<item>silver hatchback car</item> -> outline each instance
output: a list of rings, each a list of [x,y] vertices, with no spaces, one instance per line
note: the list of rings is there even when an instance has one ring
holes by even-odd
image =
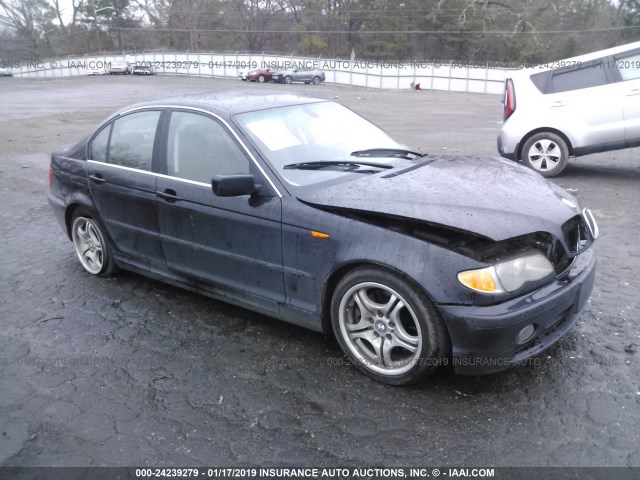
[[[501,156],[521,162],[546,177],[554,177],[565,169],[569,157],[640,146],[640,42],[613,48],[516,72],[505,81],[504,106],[504,122],[498,140],[498,149]]]

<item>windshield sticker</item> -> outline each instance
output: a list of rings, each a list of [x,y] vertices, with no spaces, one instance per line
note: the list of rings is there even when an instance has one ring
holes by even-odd
[[[300,145],[301,141],[293,135],[293,133],[281,122],[275,119],[269,119],[249,123],[245,125],[269,150],[276,151],[295,146]]]

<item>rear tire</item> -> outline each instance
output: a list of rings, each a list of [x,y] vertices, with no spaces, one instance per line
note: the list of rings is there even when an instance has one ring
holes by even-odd
[[[265,81],[265,77],[263,75],[259,75],[258,78],[258,82],[260,83],[264,83]]]
[[[292,77],[288,76],[287,75],[284,79],[284,83],[287,84],[291,84],[292,82]]]
[[[399,386],[421,381],[433,373],[441,365],[446,364],[450,347],[446,329],[436,309],[423,291],[399,275],[379,268],[367,267],[356,269],[346,274],[337,285],[331,301],[331,320],[334,334],[344,353],[358,369],[375,380],[390,385]]]
[[[312,80],[312,82],[314,85],[318,85],[319,84],[321,80],[320,81],[320,77],[316,76],[314,76]]]
[[[83,208],[78,208],[74,213],[71,220],[71,235],[77,257],[85,270],[92,275],[107,276],[111,276],[118,272],[118,268],[113,259],[113,247],[102,224],[87,210]]]
[[[534,135],[525,142],[522,152],[522,160],[523,164],[539,173],[545,177],[554,177],[560,174],[566,167],[569,156],[569,152],[567,144],[559,135],[549,132],[543,132]]]

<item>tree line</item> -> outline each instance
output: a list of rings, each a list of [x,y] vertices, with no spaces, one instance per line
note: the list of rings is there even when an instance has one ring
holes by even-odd
[[[95,53],[129,53],[165,50],[199,52],[268,52],[330,58],[352,58],[376,60],[452,60],[477,64],[484,62],[525,63],[547,62],[634,41],[640,40],[640,0],[263,0],[0,0],[0,59],[6,62]]]

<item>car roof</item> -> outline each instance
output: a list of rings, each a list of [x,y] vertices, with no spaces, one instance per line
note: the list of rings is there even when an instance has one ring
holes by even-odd
[[[568,60],[577,62],[581,61],[583,62],[600,58],[608,56],[622,53],[640,48],[640,41],[639,41],[603,50],[592,52],[578,56],[568,59]]]
[[[231,92],[223,93],[211,92],[185,95],[156,100],[130,106],[117,113],[121,114],[132,110],[157,106],[170,107],[185,107],[196,108],[220,114],[225,114],[229,116],[241,113],[289,106],[321,102],[326,100],[314,97],[277,92],[266,92]]]
[[[528,76],[535,73],[561,69],[564,64],[568,68],[582,64],[586,64],[591,61],[610,56],[632,51],[640,48],[640,41],[617,46],[607,49],[592,52],[569,58],[546,62],[518,70],[514,70],[513,75],[518,76]]]

